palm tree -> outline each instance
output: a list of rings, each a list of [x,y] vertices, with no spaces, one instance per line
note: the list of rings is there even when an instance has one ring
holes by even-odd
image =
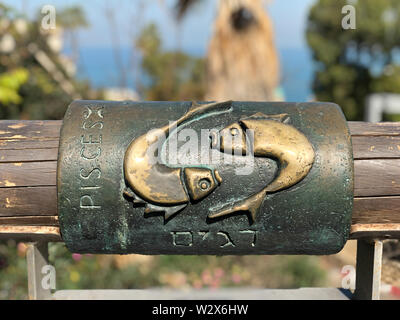
[[[85,28],[89,26],[84,12],[82,8],[78,6],[73,6],[71,7],[67,7],[57,13],[57,22],[65,31],[69,36],[72,53],[72,60],[76,63],[79,57],[79,49],[78,36],[76,31],[81,28]]]
[[[275,91],[279,84],[280,77],[278,56],[275,48],[272,24],[264,8],[261,0],[219,0],[218,14],[214,26],[213,36],[210,42],[207,55],[207,93],[205,99],[210,100],[222,100],[226,99],[245,100],[277,100]],[[179,19],[183,16],[187,10],[201,0],[179,0],[176,7]]]

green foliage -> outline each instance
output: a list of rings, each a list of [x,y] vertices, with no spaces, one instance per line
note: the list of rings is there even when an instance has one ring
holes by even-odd
[[[148,77],[149,84],[145,86],[144,94],[146,99],[158,101],[167,100],[177,101],[184,100],[202,100],[205,92],[205,82],[204,59],[196,58],[190,56],[180,51],[163,51],[160,36],[154,23],[144,28],[136,43],[143,56],[142,61],[142,67]]]
[[[121,256],[105,255],[87,255],[71,254],[62,243],[51,243],[49,247],[49,262],[56,268],[56,289],[135,289],[157,287],[184,288],[254,287],[271,288],[291,288],[321,286],[326,284],[326,273],[318,266],[318,257],[296,256],[180,256],[172,255],[152,256],[130,255]],[[12,241],[0,241],[0,299],[20,299],[27,298],[26,245]]]
[[[27,69],[19,68],[15,70],[1,74],[0,75],[0,102],[5,105],[12,104],[17,104],[22,102],[22,99],[18,92],[19,88],[25,83],[27,82],[29,75]]]
[[[26,260],[17,248],[17,242],[9,240],[11,241],[0,242],[0,300],[9,298],[18,299],[22,299],[27,297],[27,283]]]
[[[341,106],[348,120],[362,120],[366,96],[371,93],[383,92],[400,93],[399,71],[397,67],[394,67],[400,43],[400,2],[396,0],[369,0],[355,1],[353,5],[356,11],[356,29],[343,30],[342,25],[342,8],[349,2],[345,0],[318,0],[310,10],[308,20],[306,37],[313,54],[317,69],[315,75],[313,89],[318,100],[335,102]],[[391,73],[385,72],[388,67],[393,69]]]
[[[285,276],[285,281],[282,281],[282,287],[291,288],[315,287],[320,286],[324,284],[326,280],[326,275],[324,271],[318,266],[318,260],[316,257],[308,256],[298,257],[300,256],[284,256],[279,262],[278,267],[281,274]]]
[[[70,30],[88,27],[88,22],[87,22],[85,14],[82,8],[78,6],[73,6],[71,7],[67,7],[61,10],[57,10],[57,23],[64,28]]]
[[[15,42],[14,48],[9,52],[1,52],[0,57],[0,119],[38,119],[42,120],[62,118],[68,105],[74,97],[61,89],[60,84],[52,72],[48,72],[36,59],[33,51],[29,49],[34,44],[41,53],[45,55],[54,65],[58,73],[63,75],[64,81],[70,82],[76,93],[84,99],[100,99],[102,94],[91,91],[88,83],[75,79],[73,75],[69,74],[66,67],[67,63],[61,59],[59,53],[52,50],[49,44],[51,33],[41,31],[41,14],[33,20],[21,16],[13,9],[0,4],[0,10],[2,14],[0,18],[0,39],[6,36]],[[57,12],[57,21],[70,31],[87,25],[83,11],[77,7],[73,7]],[[26,26],[21,29],[21,23]]]

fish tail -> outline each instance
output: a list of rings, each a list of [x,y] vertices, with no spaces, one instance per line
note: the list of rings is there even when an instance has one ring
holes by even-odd
[[[226,208],[224,208],[214,213],[208,214],[208,218],[212,219],[226,216],[240,211],[249,212],[253,223],[254,222],[261,206],[265,198],[265,192],[260,192],[250,197],[243,200],[241,200]]]
[[[180,205],[170,207],[166,207],[154,205],[149,203],[146,203],[145,210],[145,214],[161,212],[165,213],[164,214],[164,219],[165,221],[169,220],[169,219],[180,211],[187,206],[187,203]]]
[[[177,120],[177,124],[180,125],[184,122],[196,116],[197,116],[213,112],[213,111],[220,112],[226,112],[231,110],[232,106],[232,100],[227,100],[229,101],[219,102],[215,102],[203,104],[199,104],[193,101],[191,106],[188,110],[181,118]]]

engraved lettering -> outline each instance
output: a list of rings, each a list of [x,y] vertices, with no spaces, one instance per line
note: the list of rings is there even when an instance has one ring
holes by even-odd
[[[87,173],[86,174],[85,169],[82,168],[80,171],[80,177],[83,179],[89,179],[91,175],[95,172],[97,172],[97,179],[100,179],[101,175],[101,170],[98,168],[94,168]]]
[[[253,230],[241,230],[243,231],[238,231],[242,234],[249,234],[253,235],[253,239],[251,245],[253,247],[257,246],[256,245],[257,235],[257,231]]]
[[[80,138],[80,143],[82,147],[80,155],[85,164],[79,171],[79,175],[82,180],[79,189],[82,193],[80,199],[80,208],[90,210],[97,209],[101,209],[101,205],[97,204],[95,200],[102,196],[98,193],[101,186],[96,183],[97,179],[100,179],[102,175],[101,169],[96,162],[89,162],[92,161],[96,161],[102,152],[101,146],[102,142],[102,137],[101,130],[103,129],[104,123],[99,118],[103,119],[103,106],[96,106],[88,105],[83,113],[83,122],[82,127],[84,131],[91,129],[89,134],[83,133]],[[85,167],[88,163],[89,168]],[[94,131],[96,128],[97,132]]]
[[[227,233],[229,232],[220,231],[216,234],[223,236],[226,241],[224,244],[220,245],[221,248],[224,248],[230,246],[235,247],[235,245],[230,237],[231,236]]]
[[[171,232],[172,237],[174,246],[180,246],[191,247],[193,244],[193,234],[189,231],[177,231],[175,232]]]
[[[84,118],[87,119],[94,113],[101,118],[103,118],[103,116],[102,112],[104,108],[105,107],[99,106],[86,106],[87,110],[84,111]]]
[[[208,241],[209,237],[213,232],[208,230],[203,230],[196,233],[201,237],[194,238],[193,232],[187,231],[179,231],[171,232],[172,238],[172,242],[174,246],[185,246],[189,247],[193,246],[195,238],[197,241]],[[228,232],[220,230],[216,234],[222,237],[226,241],[218,246],[221,248],[229,247],[236,247],[235,243]],[[245,230],[241,230],[237,232],[244,236],[250,237],[249,245],[255,248],[257,241],[257,235],[258,231],[254,230],[247,229]]]
[[[91,209],[97,209],[101,208],[101,206],[97,206],[95,205],[93,200],[91,196],[89,195],[82,195],[80,199],[80,208]]]
[[[101,144],[102,142],[102,135],[100,134],[95,141],[94,139],[93,141],[93,135],[88,135],[90,136],[86,137],[83,135],[81,137],[81,143],[84,144]]]
[[[202,241],[206,240],[208,238],[209,232],[210,231],[199,231],[198,234],[202,237]]]
[[[93,123],[89,124],[88,123],[87,125],[88,121],[85,121],[83,124],[82,128],[86,130],[88,130],[96,127],[97,125],[99,130],[103,129],[103,121],[97,121]]]
[[[97,149],[97,152],[93,154],[93,153],[89,155],[85,154],[86,148],[84,147],[86,146],[82,147],[81,152],[81,157],[87,160],[91,160],[95,159],[101,155],[101,148],[99,147],[95,148]]]

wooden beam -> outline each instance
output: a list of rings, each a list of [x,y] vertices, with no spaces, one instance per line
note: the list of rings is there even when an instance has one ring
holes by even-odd
[[[2,121],[0,123],[0,237],[11,237],[27,240],[36,239],[54,241],[61,239],[58,226],[56,180],[56,167],[58,151],[58,142],[62,121]],[[368,237],[373,238],[400,237],[400,123],[393,122],[379,123],[349,122],[353,145],[353,151],[355,162],[355,194],[351,233],[352,238]]]
[[[354,165],[354,197],[365,197],[398,196],[400,195],[400,159],[366,159],[364,160],[355,160]]]
[[[59,227],[43,226],[16,226],[0,225],[0,239],[14,239],[24,241],[42,241],[55,242],[62,241],[60,233]]]

